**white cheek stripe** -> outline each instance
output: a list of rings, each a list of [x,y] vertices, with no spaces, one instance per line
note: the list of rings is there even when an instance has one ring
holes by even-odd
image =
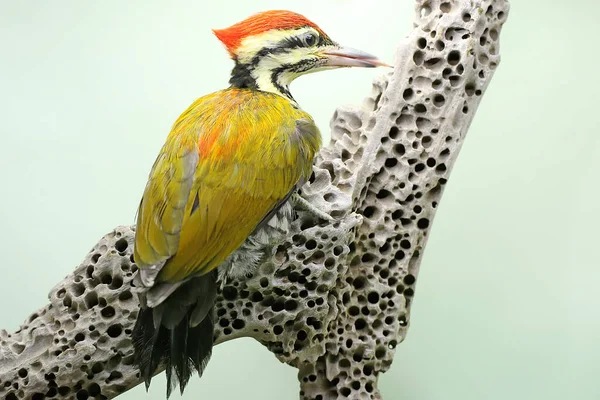
[[[252,72],[252,75],[256,81],[258,88],[263,91],[273,92],[278,94],[282,94],[272,82],[272,74],[275,69],[284,64],[294,64],[301,60],[306,58],[312,50],[303,48],[297,48],[299,49],[294,49],[287,53],[278,54],[264,59],[256,66]],[[279,74],[277,83],[281,87],[285,88],[286,90],[293,80],[300,76],[302,74],[286,71]]]
[[[251,61],[255,54],[265,47],[274,47],[283,40],[288,37],[301,35],[309,32],[319,36],[319,33],[314,28],[308,27],[303,27],[303,28],[284,30],[272,30],[260,34],[249,36],[243,39],[236,50],[236,54],[241,63],[247,63]]]
[[[314,51],[314,48],[297,47],[288,49],[286,52],[278,53],[273,53],[261,59],[258,65],[253,66],[251,74],[255,80],[259,90],[278,94],[282,96],[290,98],[288,93],[284,93],[272,82],[272,75],[274,70],[284,64],[294,64],[306,58]],[[236,54],[238,61],[242,64],[250,64],[258,52],[265,48],[275,48],[281,44],[286,38],[303,35],[309,33],[320,36],[320,33],[315,29],[311,27],[302,27],[302,28],[283,30],[273,30],[244,38],[236,50]],[[291,72],[283,72],[278,75],[277,85],[286,91],[291,82],[302,74]]]

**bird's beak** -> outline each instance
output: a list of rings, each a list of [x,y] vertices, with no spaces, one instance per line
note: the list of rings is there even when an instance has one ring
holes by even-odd
[[[386,67],[391,67],[391,66],[378,59],[376,56],[357,49],[346,47],[336,47],[324,51],[323,53],[326,60],[325,66],[330,67],[365,67],[369,68],[381,66]]]

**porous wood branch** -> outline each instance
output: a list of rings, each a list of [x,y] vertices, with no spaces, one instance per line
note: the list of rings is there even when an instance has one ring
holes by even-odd
[[[406,335],[418,271],[434,216],[450,172],[479,103],[499,62],[499,34],[509,11],[506,0],[417,0],[415,29],[399,47],[394,72],[375,81],[373,92],[362,107],[344,107],[337,110],[332,121],[332,142],[316,159],[313,179],[302,189],[303,197],[338,220],[330,225],[300,211],[288,235],[269,251],[251,279],[230,282],[221,290],[216,307],[216,343],[244,336],[255,337],[282,361],[298,368],[302,399],[380,399],[377,377],[391,366],[396,347]],[[0,397],[8,399],[39,399],[56,396],[69,399],[112,398],[141,383],[133,363],[130,335],[139,306],[130,284],[136,269],[131,256],[134,228],[120,226],[99,241],[76,270],[50,292],[50,303],[30,316],[16,333],[0,332]]]

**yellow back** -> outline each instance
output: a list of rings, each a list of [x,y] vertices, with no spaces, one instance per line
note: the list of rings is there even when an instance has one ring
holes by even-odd
[[[310,115],[298,109],[286,98],[271,93],[231,88],[202,97],[194,102],[177,120],[151,171],[138,213],[134,257],[140,269],[168,260],[158,276],[161,281],[177,282],[193,274],[204,274],[214,269],[250,235],[257,225],[294,187],[301,178],[308,179],[312,170],[313,159],[321,143],[320,134]]]

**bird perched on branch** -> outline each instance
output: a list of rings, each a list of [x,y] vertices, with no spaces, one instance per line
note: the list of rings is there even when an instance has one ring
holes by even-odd
[[[287,208],[291,214],[290,199],[301,200],[293,195],[311,175],[313,159],[321,144],[320,133],[311,116],[301,109],[290,93],[289,84],[303,74],[342,67],[373,67],[386,65],[370,54],[338,45],[315,24],[299,14],[279,10],[259,13],[228,28],[214,30],[214,34],[225,46],[234,62],[229,88],[199,98],[178,118],[152,168],[138,211],[134,255],[139,271],[136,281],[142,305],[132,334],[135,352],[134,359],[148,388],[152,377],[162,364],[167,368],[167,398],[178,383],[182,393],[192,373],[196,370],[201,375],[211,355],[213,343],[213,308],[217,292],[218,268],[243,269],[257,260],[238,258],[226,262],[250,235],[265,226],[284,224],[276,214]],[[318,215],[324,214],[304,202],[303,206]]]

